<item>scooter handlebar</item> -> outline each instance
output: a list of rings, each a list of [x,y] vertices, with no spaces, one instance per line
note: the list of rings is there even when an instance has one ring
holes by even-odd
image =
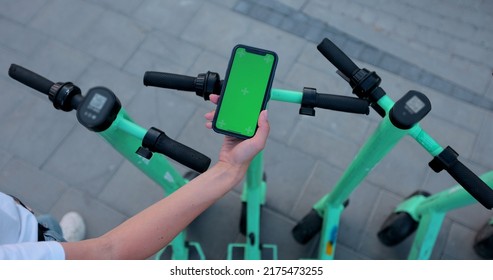
[[[337,111],[352,113],[364,114],[369,115],[369,101],[357,98],[327,94],[317,94],[316,102],[315,103],[315,107]]]
[[[145,86],[150,86],[163,88],[167,88],[185,91],[192,91],[192,92],[196,90],[195,85],[196,77],[189,76],[170,73],[163,72],[147,71],[144,75],[143,82]]]
[[[208,169],[211,162],[210,158],[195,150],[168,137],[165,133],[158,130],[160,132],[159,136],[156,141],[152,146],[152,151],[160,153],[200,173],[204,172]]]
[[[350,58],[331,41],[329,39],[325,38],[316,48],[343,74],[350,79],[359,68]]]
[[[8,73],[10,77],[18,81],[23,84],[36,90],[49,96],[50,89],[54,84],[53,82],[44,77],[21,66],[15,64],[11,64]]]

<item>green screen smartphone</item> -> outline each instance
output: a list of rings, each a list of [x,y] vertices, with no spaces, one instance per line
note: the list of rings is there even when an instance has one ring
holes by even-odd
[[[255,135],[258,125],[257,125],[260,112],[265,109],[270,96],[270,92],[278,59],[276,53],[270,51],[243,45],[237,45],[233,50],[222,87],[220,98],[217,105],[216,112],[213,122],[213,128],[216,132],[244,139],[250,138]]]

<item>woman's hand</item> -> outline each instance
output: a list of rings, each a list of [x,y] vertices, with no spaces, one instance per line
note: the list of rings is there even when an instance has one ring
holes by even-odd
[[[227,163],[234,167],[238,167],[246,170],[246,169],[253,158],[265,147],[270,128],[268,121],[268,115],[266,110],[263,110],[260,114],[258,122],[258,128],[256,133],[252,138],[244,140],[229,136],[225,136],[224,141],[219,156],[219,162]],[[215,111],[211,111],[204,116],[207,120],[206,126],[210,129],[212,128],[212,121],[214,117]],[[209,99],[216,105],[220,96],[211,94]]]

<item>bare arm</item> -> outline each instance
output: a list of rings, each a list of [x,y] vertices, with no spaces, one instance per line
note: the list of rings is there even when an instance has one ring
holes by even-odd
[[[219,156],[219,162],[211,168],[169,196],[156,203],[102,236],[97,238],[71,243],[62,243],[67,259],[142,259],[150,257],[166,245],[180,232],[199,215],[239,183],[245,174],[249,164],[253,157],[264,148],[269,131],[269,125],[267,121],[267,112],[263,111],[259,120],[259,129],[254,137],[243,141],[230,137],[225,137],[224,143]],[[213,112],[206,115],[206,119],[210,121],[213,116]],[[217,102],[217,98],[211,95],[213,102]],[[210,122],[206,125],[210,128]]]
[[[101,237],[74,243],[62,243],[67,259],[144,259],[151,256],[166,245],[201,213],[226,193],[241,180],[242,172],[232,167],[227,166],[223,163],[219,163],[172,194],[136,215]]]

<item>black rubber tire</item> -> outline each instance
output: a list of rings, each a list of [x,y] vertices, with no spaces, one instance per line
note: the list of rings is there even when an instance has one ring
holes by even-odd
[[[476,235],[473,247],[475,252],[481,257],[484,259],[492,260],[493,258],[493,225],[489,223],[487,223],[480,229]]]
[[[397,245],[403,241],[409,236],[416,230],[418,226],[418,222],[413,219],[408,213],[404,212],[394,212],[386,219],[377,235],[380,242],[389,247]]]
[[[320,232],[323,223],[323,219],[313,208],[292,230],[292,236],[297,242],[301,244],[305,244],[309,242],[316,234]]]

